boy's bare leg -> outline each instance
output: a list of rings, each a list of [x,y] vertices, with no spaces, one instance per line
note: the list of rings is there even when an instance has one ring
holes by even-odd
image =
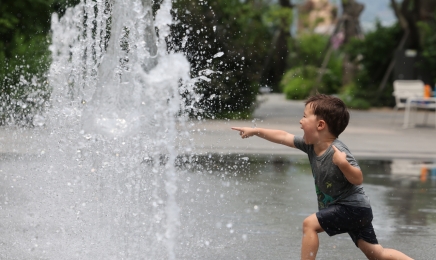
[[[315,259],[318,249],[319,245],[319,241],[318,234],[319,233],[324,231],[320,225],[316,216],[316,214],[312,214],[306,218],[303,222],[303,233],[301,253],[301,259],[303,260],[311,259]]]
[[[401,252],[393,249],[385,248],[378,244],[371,244],[361,239],[357,241],[359,247],[366,256],[368,259],[375,260],[414,260]]]

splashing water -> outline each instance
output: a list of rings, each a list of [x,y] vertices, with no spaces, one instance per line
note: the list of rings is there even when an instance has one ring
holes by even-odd
[[[177,176],[184,173],[174,167],[176,158],[180,153],[189,152],[189,146],[179,144],[189,134],[185,130],[186,118],[183,114],[185,103],[180,94],[192,88],[192,81],[189,76],[190,66],[183,54],[168,53],[165,42],[170,31],[169,26],[172,21],[170,0],[164,0],[154,18],[151,0],[83,1],[76,6],[68,9],[63,17],[52,15],[52,44],[50,48],[53,60],[49,73],[49,82],[52,88],[51,107],[43,119],[38,117],[39,124],[46,123],[40,134],[40,146],[34,164],[30,163],[25,170],[32,169],[35,182],[28,187],[33,196],[39,199],[37,205],[30,200],[23,210],[16,211],[15,226],[26,225],[20,223],[31,223],[38,242],[29,242],[27,236],[17,240],[13,256],[23,259],[175,259],[176,239],[178,235],[179,209],[176,202]]]
[[[54,88],[53,99],[62,105],[69,102],[81,103],[81,113],[83,129],[88,132],[124,136],[137,134],[144,125],[162,127],[157,121],[166,122],[161,113],[176,114],[183,104],[178,94],[180,82],[187,83],[189,72],[189,62],[180,54],[167,54],[165,39],[169,33],[168,26],[172,20],[170,13],[171,1],[163,1],[154,23],[151,7],[151,1],[144,1],[144,6],[140,0],[124,1],[114,1],[113,6],[105,7],[102,1],[98,2],[88,1],[68,10],[65,16],[59,21],[55,14],[53,18],[53,44],[51,48],[54,59],[51,69],[51,84]],[[101,14],[92,19],[95,15],[95,6]],[[108,19],[110,19],[110,37],[108,34]],[[160,35],[156,40],[155,26]],[[158,133],[160,131],[152,131],[147,134]]]

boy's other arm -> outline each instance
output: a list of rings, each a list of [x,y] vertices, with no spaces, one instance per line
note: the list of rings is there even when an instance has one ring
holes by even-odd
[[[346,154],[337,149],[333,144],[332,146],[333,148],[335,152],[334,151],[333,158],[333,163],[338,166],[346,178],[349,182],[355,185],[361,185],[363,182],[363,176],[362,171],[358,168],[351,165],[346,158]]]
[[[295,148],[294,141],[294,135],[281,130],[269,129],[260,128],[238,127],[232,127],[233,130],[239,131],[240,134],[242,138],[247,138],[252,136],[255,135],[262,138],[275,143],[281,144]]]

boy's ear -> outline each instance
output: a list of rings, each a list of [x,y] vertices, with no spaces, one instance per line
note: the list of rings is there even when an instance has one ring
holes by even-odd
[[[326,129],[326,123],[325,121],[321,119],[321,120],[318,121],[317,130],[319,130],[319,131],[324,129],[325,127]]]

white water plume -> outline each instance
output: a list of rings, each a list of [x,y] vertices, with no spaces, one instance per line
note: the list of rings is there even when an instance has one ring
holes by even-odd
[[[184,102],[181,94],[193,87],[189,76],[190,64],[182,54],[168,52],[165,41],[170,31],[169,26],[172,22],[170,0],[164,0],[153,18],[152,0],[121,0],[105,1],[82,0],[77,6],[67,9],[62,17],[52,15],[52,44],[50,48],[53,60],[49,73],[49,82],[53,90],[51,97],[51,110],[46,114],[48,136],[45,142],[46,149],[41,150],[51,171],[37,170],[47,181],[45,189],[52,189],[56,196],[46,198],[44,209],[51,212],[53,218],[65,219],[56,223],[65,237],[58,237],[56,242],[50,241],[50,232],[46,230],[45,239],[53,246],[47,246],[44,255],[61,259],[146,259],[175,259],[179,220],[179,208],[176,201],[178,175],[183,173],[174,166],[177,156],[190,148],[179,143],[186,140]],[[70,209],[78,218],[66,218],[64,213],[54,207]],[[62,189],[66,182],[70,184],[71,189]]]

